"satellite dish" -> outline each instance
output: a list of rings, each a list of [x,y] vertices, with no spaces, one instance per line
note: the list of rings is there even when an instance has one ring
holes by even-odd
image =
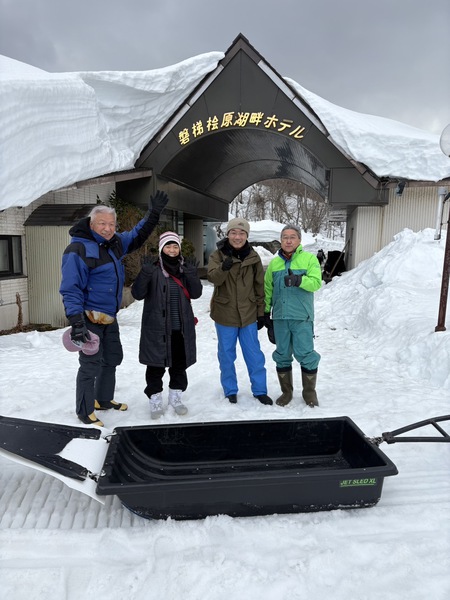
[[[441,135],[440,140],[440,147],[443,153],[448,157],[450,157],[450,125],[449,123],[444,129]]]

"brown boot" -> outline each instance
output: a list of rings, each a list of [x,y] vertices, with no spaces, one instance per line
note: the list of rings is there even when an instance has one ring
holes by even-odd
[[[293,397],[293,389],[292,368],[288,371],[277,371],[278,378],[280,383],[282,394],[276,401],[276,404],[280,406],[285,406],[290,403]]]
[[[302,395],[304,400],[306,404],[312,407],[319,405],[315,389],[317,380],[317,372],[313,373],[309,373],[302,370],[301,372],[302,376],[302,382],[303,388]]]

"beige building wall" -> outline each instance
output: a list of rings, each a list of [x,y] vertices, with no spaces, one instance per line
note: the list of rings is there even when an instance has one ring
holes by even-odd
[[[397,196],[394,190],[390,190],[389,205],[384,208],[382,228],[381,248],[390,243],[395,235],[406,228],[410,229],[416,232],[428,228],[435,228],[437,212],[439,202],[438,187],[410,187],[406,186],[401,196]]]
[[[382,215],[383,207],[358,207],[347,221],[346,232],[346,242],[348,241],[346,253],[346,267],[349,270],[355,267],[361,262],[369,258],[380,249],[380,242],[382,234]]]
[[[406,186],[401,196],[397,196],[394,189],[390,189],[389,205],[381,207],[359,207],[353,211],[347,222],[346,232],[347,240],[350,239],[346,263],[348,269],[354,268],[361,262],[371,257],[392,241],[395,235],[406,228],[416,232],[428,228],[435,229],[439,203],[438,186],[416,187]],[[448,218],[448,206],[444,212],[444,223],[442,229],[446,229],[446,225]]]
[[[58,227],[52,226],[36,227],[27,227],[26,241],[28,260],[28,274],[29,316],[29,322],[37,324],[45,323],[55,327],[63,327],[67,324],[59,289],[61,281],[61,265],[62,255],[65,249],[70,242],[69,227]]]
[[[115,188],[114,182],[100,185],[47,193],[25,208],[11,208],[0,212],[0,235],[20,235],[22,239],[22,251],[24,275],[16,278],[0,279],[0,330],[7,330],[16,326],[18,322],[18,307],[16,298],[19,293],[23,314],[23,324],[35,322],[29,312],[29,293],[28,276],[30,272],[29,261],[31,257],[26,255],[29,243],[25,244],[25,230],[24,223],[34,210],[43,204],[96,204],[98,199],[103,202],[108,200],[111,193]],[[43,252],[45,245],[51,243],[51,238],[43,237],[40,246],[35,250],[38,254]],[[60,246],[51,249],[55,254],[54,260],[58,260],[60,265],[61,255],[56,255],[60,250]],[[51,235],[56,234],[57,227],[51,227]],[[66,239],[66,246],[69,241],[68,228],[65,233]],[[48,323],[39,319],[38,323]],[[44,264],[41,271],[45,270]],[[47,291],[50,293],[50,286]]]

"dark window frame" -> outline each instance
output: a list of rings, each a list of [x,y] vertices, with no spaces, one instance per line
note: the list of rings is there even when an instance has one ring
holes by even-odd
[[[7,258],[8,264],[6,270],[0,270],[0,279],[16,277],[19,277],[23,276],[23,265],[22,242],[22,237],[19,235],[2,235],[0,237],[0,242],[7,241]]]

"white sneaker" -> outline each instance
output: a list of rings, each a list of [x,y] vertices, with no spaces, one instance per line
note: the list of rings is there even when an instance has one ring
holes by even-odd
[[[182,403],[181,398],[182,394],[182,390],[174,390],[169,388],[169,400],[168,398],[169,403],[174,409],[177,415],[185,415],[188,411],[187,407]]]
[[[157,419],[164,414],[162,394],[161,392],[151,395],[149,402],[151,414],[151,419]]]

